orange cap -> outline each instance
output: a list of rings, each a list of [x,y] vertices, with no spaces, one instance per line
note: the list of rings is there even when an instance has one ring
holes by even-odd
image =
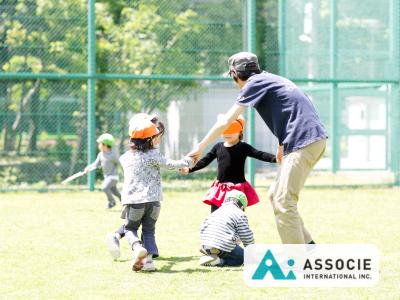
[[[151,122],[148,118],[138,118],[134,116],[130,121],[129,124],[129,136],[134,139],[145,139],[156,135],[160,132],[159,131],[155,124]]]
[[[223,134],[233,134],[242,132],[244,129],[245,124],[245,120],[242,115],[239,115],[237,119],[232,122],[224,131]]]

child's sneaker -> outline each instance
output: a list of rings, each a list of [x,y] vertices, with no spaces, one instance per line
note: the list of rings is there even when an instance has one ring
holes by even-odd
[[[156,269],[153,261],[151,257],[148,256],[144,265],[142,269],[144,271],[150,272],[154,272]]]
[[[204,248],[200,248],[199,250],[201,254],[202,252],[202,254],[207,256],[209,254],[207,252]]]
[[[120,247],[119,240],[116,235],[115,233],[108,233],[106,237],[106,244],[107,244],[110,255],[115,259],[119,258],[120,256]]]
[[[109,202],[107,206],[107,209],[111,209],[112,208],[116,205],[115,201],[113,202]]]
[[[215,266],[221,263],[221,259],[216,255],[212,254],[213,255],[207,255],[200,257],[199,264],[202,266]]]
[[[201,253],[207,256],[207,255],[211,255],[216,254],[214,255],[218,255],[222,252],[219,249],[212,247],[207,250],[204,248],[202,247],[199,249],[200,253]]]
[[[132,268],[133,271],[139,271],[143,268],[145,259],[147,255],[147,250],[143,247],[140,245],[141,246],[136,246],[133,251],[133,260],[134,262]]]

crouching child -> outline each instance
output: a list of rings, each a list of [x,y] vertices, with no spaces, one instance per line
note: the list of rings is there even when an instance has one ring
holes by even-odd
[[[243,265],[244,257],[244,250],[240,245],[242,242],[244,247],[254,243],[253,233],[249,226],[247,217],[244,212],[247,205],[247,200],[246,196],[243,192],[236,190],[232,190],[227,193],[224,201],[221,207],[210,215],[203,223],[200,231],[201,247],[200,251],[205,255],[200,258],[200,265],[205,266],[239,266]]]

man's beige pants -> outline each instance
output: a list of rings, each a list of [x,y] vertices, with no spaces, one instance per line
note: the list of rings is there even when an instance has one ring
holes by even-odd
[[[275,183],[271,187],[269,192],[273,207],[278,231],[283,244],[304,244],[312,241],[312,237],[305,227],[301,218],[298,212],[297,205],[300,192],[310,172],[323,155],[326,147],[326,139],[312,143],[305,147],[291,153],[283,157],[277,176]]]

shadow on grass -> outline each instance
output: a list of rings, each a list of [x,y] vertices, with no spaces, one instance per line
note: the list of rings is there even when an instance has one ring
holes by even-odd
[[[185,257],[160,257],[154,258],[154,261],[168,261],[170,265],[171,264],[174,264],[180,262],[184,262],[197,260],[199,258],[195,256],[187,256]],[[128,259],[116,259],[113,261],[120,262],[125,262],[133,260],[130,258],[126,258]]]
[[[94,213],[103,212],[103,211],[107,213],[116,213],[120,215],[121,213],[121,209],[117,210],[118,209],[109,209],[105,207],[103,207],[105,208],[100,210],[98,209],[82,209],[80,208],[75,210],[78,212],[83,212]],[[123,219],[121,219],[122,221],[120,222],[123,222]]]
[[[181,270],[172,270],[172,269],[177,263],[193,261],[197,260],[197,257],[193,256],[186,256],[182,257],[159,257],[155,259],[158,261],[166,261],[167,263],[160,268],[157,268],[157,271],[161,273],[186,273],[191,274],[189,273],[202,272],[200,273],[210,272],[210,270],[206,270],[203,268],[192,268]]]
[[[172,270],[173,267],[176,263],[183,262],[195,261],[196,265],[199,258],[198,256],[186,256],[184,257],[161,257],[154,259],[157,261],[165,261],[168,263],[167,264],[157,269],[157,272],[164,273],[187,273],[189,274],[198,272],[201,273],[205,273],[212,272],[220,270],[239,271],[241,271],[241,268],[234,268],[232,267],[228,268],[222,267],[224,268],[218,267],[203,267],[199,266],[198,268],[191,268],[180,270]]]
[[[218,271],[231,271],[238,272],[243,270],[239,267],[202,267],[200,266],[196,268],[190,268],[179,270],[173,270],[172,268],[177,264],[184,262],[189,262],[193,261],[197,264],[199,257],[197,256],[185,256],[181,257],[159,257],[154,259],[157,266],[157,261],[163,261],[167,263],[162,266],[157,268],[155,273],[185,273],[189,274],[194,273],[206,273]],[[114,262],[126,262],[132,259],[118,259]],[[151,274],[154,272],[146,272],[146,274]]]
[[[132,259],[130,258],[126,259],[114,259],[114,262],[119,262],[124,263],[122,262],[132,261]]]
[[[155,258],[155,260],[160,261],[178,262],[184,262],[197,260],[200,257],[195,256],[191,256],[175,257],[164,257],[160,256],[160,257]]]

